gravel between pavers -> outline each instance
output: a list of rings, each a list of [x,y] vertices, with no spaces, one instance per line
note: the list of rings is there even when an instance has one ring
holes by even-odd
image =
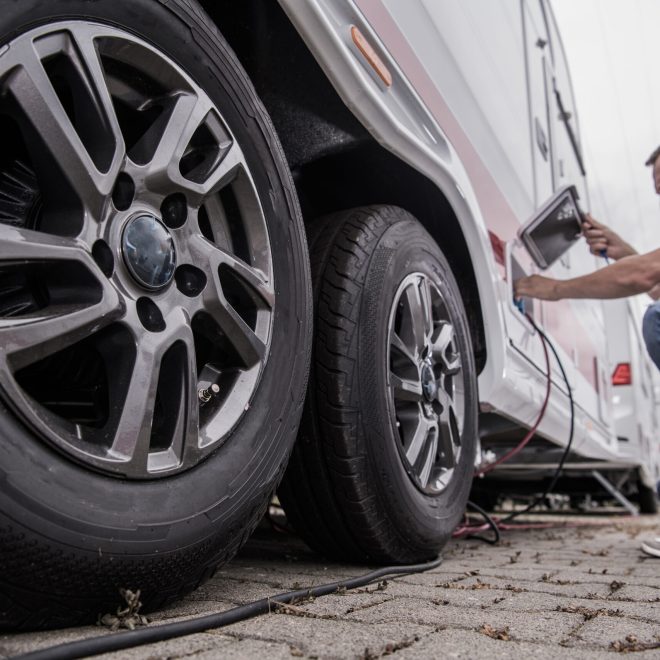
[[[611,658],[625,651],[635,651],[635,659],[660,658],[660,559],[647,558],[639,549],[640,539],[660,532],[660,516],[634,518],[564,517],[547,515],[535,518],[560,524],[582,522],[585,526],[505,533],[498,547],[471,540],[452,541],[445,550],[443,564],[432,572],[391,579],[368,587],[297,604],[290,608],[218,630],[98,657],[129,660],[238,658],[375,658],[391,655],[401,658],[507,658],[532,657],[536,660],[560,658]],[[263,524],[234,562],[222,568],[214,578],[177,605],[151,615],[152,625],[217,612],[283,591],[322,584],[362,574],[370,567],[333,563],[311,553],[297,537],[278,534]],[[101,628],[88,627],[67,630],[0,636],[0,659],[101,633]]]

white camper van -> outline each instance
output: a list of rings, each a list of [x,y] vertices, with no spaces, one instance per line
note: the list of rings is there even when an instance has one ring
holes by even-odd
[[[100,0],[0,1],[0,437],[0,627],[16,629],[87,621],[114,604],[118,587],[140,588],[146,608],[159,607],[191,590],[234,554],[258,522],[276,488],[291,522],[312,546],[327,555],[369,562],[415,562],[437,555],[462,514],[482,452],[499,456],[536,424],[550,378],[548,403],[529,447],[481,481],[537,485],[551,473],[575,426],[566,474],[625,472],[635,490],[646,453],[623,451],[612,420],[608,331],[600,302],[527,303],[524,314],[512,299],[512,280],[538,268],[520,236],[522,226],[545,227],[558,209],[546,202],[566,189],[588,207],[577,114],[560,39],[548,0]],[[547,271],[565,278],[597,267],[582,245],[574,244]],[[537,326],[555,343],[566,381],[553,357],[548,372]]]

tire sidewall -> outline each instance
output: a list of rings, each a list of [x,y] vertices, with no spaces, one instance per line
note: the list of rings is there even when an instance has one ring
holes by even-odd
[[[105,557],[163,554],[201,543],[221,530],[230,535],[240,530],[256,503],[274,489],[293,443],[306,382],[310,343],[309,280],[304,232],[288,172],[272,127],[248,80],[224,42],[202,22],[203,16],[192,12],[190,3],[143,0],[104,2],[61,0],[56,3],[31,0],[9,3],[0,24],[0,43],[5,43],[18,34],[49,21],[80,19],[98,21],[129,31],[162,50],[209,94],[240,144],[254,178],[268,225],[277,293],[269,358],[249,409],[223,446],[199,465],[182,474],[146,482],[128,481],[95,473],[61,455],[36,438],[3,407],[0,411],[0,476],[6,485],[0,489],[0,510],[9,523],[60,544]]]
[[[409,545],[425,548],[434,545],[438,547],[447,540],[464,511],[472,479],[477,435],[477,407],[476,374],[468,326],[459,290],[448,263],[431,237],[413,217],[393,225],[385,232],[373,254],[365,286],[361,312],[362,325],[360,336],[360,398],[363,403],[367,452],[381,512]],[[398,433],[392,421],[394,417],[388,385],[388,341],[390,313],[397,290],[407,275],[417,272],[429,276],[441,292],[450,313],[461,355],[465,394],[465,414],[460,461],[448,486],[438,495],[426,495],[416,487],[407,473],[398,446]]]

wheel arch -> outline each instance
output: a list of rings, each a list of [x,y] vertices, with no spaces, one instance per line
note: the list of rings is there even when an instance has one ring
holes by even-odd
[[[433,182],[374,142],[360,145],[353,148],[318,160],[300,169],[295,180],[305,216],[312,218],[345,209],[373,204],[386,204],[400,207],[412,214],[425,228],[443,251],[460,286],[462,298],[467,314],[478,374],[484,369],[487,356],[485,329],[480,294],[469,248],[457,216],[446,196]]]
[[[328,54],[323,41],[311,45],[308,33],[302,36],[301,26],[293,23],[277,2],[263,4],[257,0],[235,3],[228,0],[200,0],[237,55],[250,76],[273,121],[291,168],[306,221],[338,210],[377,203],[397,205],[407,210],[421,222],[443,250],[459,283],[468,317],[478,372],[488,371],[484,389],[488,390],[502,372],[505,330],[493,273],[496,269],[487,230],[464,170],[453,149],[443,164],[441,176],[431,178],[400,156],[392,142],[377,139],[364,127],[375,125],[354,114],[356,108],[337,87],[322,59],[342,57],[340,53]],[[409,138],[405,128],[394,128],[398,143]],[[315,11],[307,6],[303,11]]]

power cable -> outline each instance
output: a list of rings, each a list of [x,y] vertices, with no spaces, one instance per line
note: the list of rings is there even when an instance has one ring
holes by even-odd
[[[357,577],[304,589],[286,592],[265,598],[222,612],[198,617],[184,621],[100,636],[63,644],[17,656],[14,660],[69,660],[88,657],[166,640],[222,627],[267,613],[277,611],[279,605],[285,605],[293,602],[327,595],[345,590],[361,587],[386,577],[398,575],[406,575],[428,571],[438,567],[442,561],[442,557],[430,562],[418,564],[384,567]]]
[[[547,345],[547,336],[539,330],[538,326],[534,322],[530,314],[525,315],[533,327],[539,334],[542,344],[544,353],[546,368],[546,390],[543,403],[535,422],[519,444],[492,463],[490,463],[476,471],[474,476],[477,477],[486,474],[502,463],[507,461],[521,451],[535,435],[544,417],[549,400],[552,382],[551,375],[550,360]]]
[[[500,528],[493,518],[482,508],[472,501],[467,501],[467,507],[473,509],[485,519],[486,523],[478,529],[485,531],[490,528],[493,532],[493,538],[490,538],[474,534],[474,529],[469,526],[464,527],[470,538],[480,540],[492,545],[496,545],[499,541],[501,536],[500,532]],[[454,538],[460,538],[463,534],[461,528],[460,528],[453,533]]]
[[[575,412],[575,405],[572,393],[572,389],[564,368],[563,364],[553,343],[541,329],[536,324],[528,314],[528,319],[537,332],[542,339],[545,345],[549,346],[556,360],[565,383],[569,399],[570,407],[570,420],[569,435],[567,443],[556,470],[550,483],[543,493],[534,500],[524,509],[514,512],[503,518],[500,522],[504,523],[509,522],[519,516],[530,511],[546,498],[549,493],[553,490],[563,470],[564,465],[570,453],[574,436]]]
[[[568,441],[550,483],[541,494],[536,497],[528,506],[519,511],[514,511],[502,519],[490,517],[485,511],[472,502],[467,504],[484,516],[486,520],[486,524],[476,527],[466,526],[460,527],[452,534],[456,538],[474,538],[490,543],[496,543],[499,539],[501,530],[521,528],[526,526],[507,525],[510,521],[530,511],[543,501],[554,488],[560,476],[571,449],[574,437],[575,407],[571,386],[565,371],[563,364],[553,343],[544,332],[538,326],[530,315],[526,314],[527,319],[538,334],[542,342],[546,361],[546,373],[547,383],[545,399],[535,423],[518,445],[494,462],[476,472],[475,476],[485,474],[512,457],[524,448],[535,434],[546,412],[552,382],[548,348],[550,348],[557,362],[568,393],[570,408],[570,424]],[[482,536],[476,536],[475,532],[485,531],[490,528],[494,530],[496,541]]]

